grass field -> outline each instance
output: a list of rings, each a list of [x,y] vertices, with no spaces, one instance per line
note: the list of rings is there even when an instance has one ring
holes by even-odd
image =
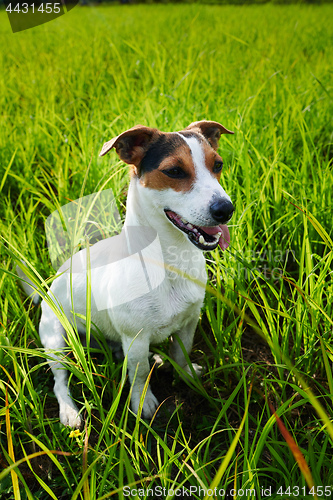
[[[35,499],[173,498],[284,499],[332,498],[333,483],[333,377],[332,184],[332,73],[333,47],[332,6],[266,6],[147,5],[76,8],[49,24],[12,35],[5,12],[0,12],[0,193],[1,232],[0,315],[0,499]],[[236,134],[222,137],[220,150],[225,164],[221,182],[237,207],[230,227],[231,247],[223,254],[216,250],[206,256],[210,281],[191,359],[205,366],[205,376],[190,387],[176,374],[155,370],[152,376],[152,389],[163,404],[160,417],[151,423],[138,419],[127,408],[129,389],[121,363],[116,363],[102,341],[100,349],[84,349],[71,340],[72,355],[66,358],[74,398],[83,409],[85,428],[76,434],[60,425],[52,378],[37,334],[40,309],[23,296],[15,276],[15,261],[22,257],[34,267],[36,281],[54,276],[46,244],[44,220],[59,206],[102,188],[112,188],[123,216],[128,181],[126,168],[114,154],[101,160],[97,154],[105,141],[139,122],[166,131],[180,130],[197,119],[217,120]]]

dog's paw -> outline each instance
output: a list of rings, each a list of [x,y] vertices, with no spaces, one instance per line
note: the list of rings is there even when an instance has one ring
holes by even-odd
[[[81,416],[80,416],[77,408],[67,404],[60,406],[60,421],[63,425],[74,428],[80,429],[82,425],[82,420]]]
[[[143,404],[141,414],[143,418],[147,419],[151,419],[155,413],[159,405],[159,403],[149,387],[148,388]],[[134,413],[137,414],[139,409],[140,401],[141,397],[142,397],[141,393],[135,394],[132,393],[131,405]]]
[[[193,362],[192,367],[195,373],[198,377],[202,377],[201,376],[203,372],[203,367]],[[193,378],[193,373],[190,367],[188,365],[184,367],[184,371]]]
[[[142,412],[142,416],[146,419],[151,419],[155,413],[159,405],[159,403],[155,396],[154,396],[152,392],[149,395],[147,394],[143,404]]]

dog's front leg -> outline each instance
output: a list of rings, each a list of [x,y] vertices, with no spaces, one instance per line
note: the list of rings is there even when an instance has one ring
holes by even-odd
[[[149,362],[148,358],[149,354],[149,342],[144,338],[140,338],[140,333],[137,338],[134,339],[126,337],[122,339],[123,350],[125,357],[127,354],[128,369],[129,379],[132,386],[131,406],[133,411],[137,414],[139,407],[141,398],[150,370]],[[147,419],[152,418],[159,404],[150,387],[149,384],[147,390],[142,408],[142,416]]]
[[[189,355],[192,349],[193,339],[196,328],[198,321],[198,317],[196,317],[185,325],[182,330],[174,333],[173,336],[170,347],[170,355],[175,362],[182,368],[192,377],[193,377],[192,371],[186,359],[183,349],[185,349],[186,353]],[[201,376],[202,371],[202,367],[199,365],[193,362],[192,367],[197,376]]]
[[[67,372],[61,362],[65,358],[65,354],[61,354],[66,345],[65,339],[66,335],[65,330],[56,316],[47,304],[43,301],[42,306],[42,314],[39,331],[41,341],[50,359],[49,362],[54,378],[54,392],[57,398],[59,405],[59,413],[61,424],[79,429],[82,425],[82,421],[78,410],[69,393]],[[54,351],[58,351],[56,355]]]

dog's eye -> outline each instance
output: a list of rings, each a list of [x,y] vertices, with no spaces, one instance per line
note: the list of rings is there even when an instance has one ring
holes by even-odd
[[[218,173],[221,172],[221,171],[223,167],[223,162],[219,160],[216,160],[213,167],[213,171],[214,173]]]
[[[163,174],[167,175],[168,177],[173,178],[182,179],[187,177],[187,173],[180,167],[173,167],[171,168],[166,170],[162,170]]]

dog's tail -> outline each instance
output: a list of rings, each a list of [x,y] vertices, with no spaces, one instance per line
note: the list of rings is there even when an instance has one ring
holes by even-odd
[[[36,290],[36,287],[29,277],[27,276],[22,268],[23,265],[27,270],[27,266],[22,259],[22,266],[19,265],[16,266],[16,271],[20,279],[20,284],[26,295],[30,297],[35,305],[37,305],[40,301],[40,296]]]

